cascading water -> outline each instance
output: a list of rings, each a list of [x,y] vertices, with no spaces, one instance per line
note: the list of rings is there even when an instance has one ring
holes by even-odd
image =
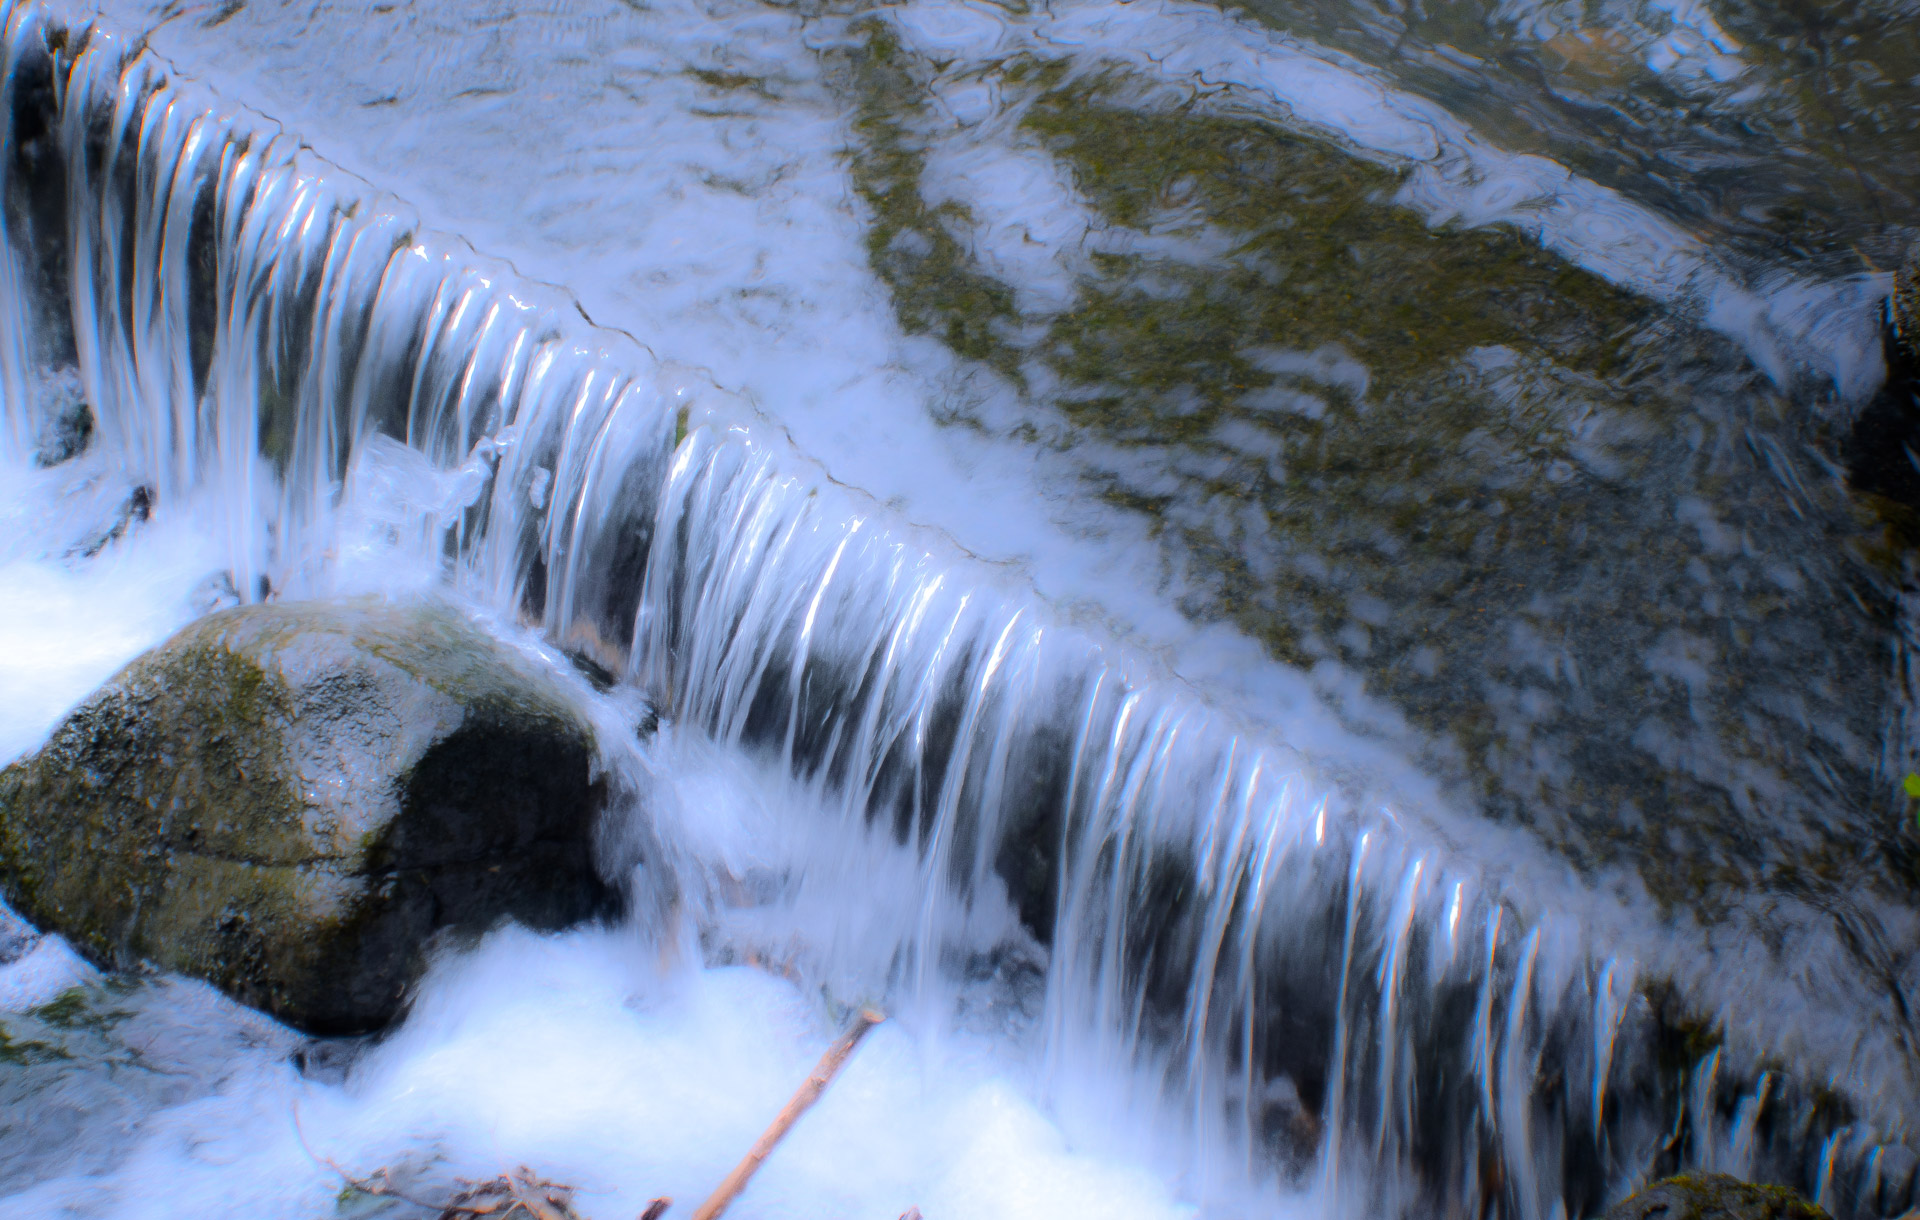
[[[950,545],[820,475],[746,406],[625,336],[587,324],[569,299],[434,233],[276,128],[175,76],[145,49],[15,6],[6,23],[5,259],[0,261],[0,386],[13,453],[28,453],[58,420],[77,376],[127,522],[189,520],[210,536],[228,576],[209,603],[354,589],[369,554],[408,556],[421,584],[442,582],[617,681],[614,707],[656,707],[678,740],[712,742],[790,786],[809,819],[778,866],[746,870],[687,845],[677,881],[711,956],[774,961],[846,1004],[874,994],[936,1026],[951,1023],[954,988],[979,983],[1029,1023],[1056,1106],[1119,1104],[1180,1133],[1181,1195],[1224,1212],[1245,1206],[1250,1183],[1337,1209],[1539,1218],[1591,1214],[1646,1175],[1700,1166],[1794,1182],[1842,1217],[1896,1215],[1915,1203],[1901,1031],[1863,1025],[1840,1050],[1755,1038],[1708,1044],[1695,995],[1611,939],[1606,904],[1572,886],[1564,903],[1490,874],[1425,820],[1356,806],[1302,759]],[[883,856],[902,881],[864,918],[849,892]],[[788,928],[756,921],[755,908],[784,904],[816,914]]]

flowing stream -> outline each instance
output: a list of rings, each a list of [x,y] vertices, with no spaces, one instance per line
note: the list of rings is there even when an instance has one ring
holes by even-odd
[[[570,670],[642,797],[621,813],[668,845],[628,925],[542,937],[510,928],[438,959],[399,1029],[375,1044],[312,1042],[177,978],[104,978],[16,919],[0,926],[0,1210],[17,1216],[412,1215],[341,1187],[385,1167],[422,1190],[522,1163],[580,1186],[589,1215],[632,1215],[659,1193],[690,1207],[721,1177],[854,1006],[893,1015],[737,1205],[740,1216],[1308,1215],[1591,1216],[1650,1176],[1701,1167],[1796,1185],[1844,1220],[1916,1206],[1920,833],[1895,791],[1910,764],[1907,486],[1860,454],[1888,413],[1877,312],[1915,196],[1901,145],[1790,144],[1792,57],[1696,4],[1579,13],[1175,4],[640,5],[466,12],[414,4],[273,9],[8,8],[0,277],[0,754],[23,756],[98,682],[200,612],[270,598],[441,590],[509,640]],[[1855,59],[1839,65],[1862,116],[1891,125],[1906,98]],[[1829,244],[1784,258],[1779,233],[1813,226]],[[1733,163],[1783,167],[1765,180],[1714,186]]]

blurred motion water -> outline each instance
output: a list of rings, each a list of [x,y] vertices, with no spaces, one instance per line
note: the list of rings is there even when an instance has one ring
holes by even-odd
[[[1914,1201],[1920,838],[1897,784],[1916,756],[1909,720],[1911,383],[1885,377],[1878,309],[1912,237],[1910,14],[1664,6],[896,5],[269,6],[10,12],[0,373],[7,424],[4,748],[18,756],[112,669],[198,612],[239,600],[445,588],[525,647],[608,675],[595,715],[664,726],[602,762],[642,774],[686,903],[669,922],[543,939],[510,930],[439,963],[399,1032],[331,1073],[297,1038],[177,980],[96,980],[51,938],[4,941],[0,1187],[20,1214],[327,1214],[339,1163],[430,1184],[532,1158],[624,1210],[718,1177],[847,1007],[877,1001],[902,1018],[745,1213],[1208,1213],[1591,1215],[1650,1174],[1709,1167],[1796,1184],[1841,1216],[1898,1215]]]

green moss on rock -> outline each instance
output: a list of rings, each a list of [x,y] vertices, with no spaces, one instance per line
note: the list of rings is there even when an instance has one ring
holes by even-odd
[[[1605,1220],[1831,1220],[1825,1211],[1787,1188],[1746,1182],[1724,1174],[1693,1174],[1672,1177],[1655,1183],[1609,1209]]]
[[[69,1058],[68,1053],[56,1045],[24,1036],[16,1036],[6,1022],[0,1022],[0,1066],[27,1066]]]
[[[1233,352],[1239,345],[1277,339],[1296,349],[1340,342],[1389,390],[1427,376],[1475,347],[1521,343],[1553,350],[1565,366],[1603,373],[1621,364],[1628,339],[1657,312],[1650,304],[1575,266],[1510,228],[1435,228],[1412,209],[1392,204],[1408,172],[1357,157],[1325,141],[1263,120],[1131,106],[1125,77],[1102,76],[1049,89],[1026,111],[1022,125],[1072,168],[1076,184],[1105,219],[1144,231],[1171,208],[1196,209],[1235,241],[1224,266],[1184,267],[1175,279],[1190,326],[1157,327],[1140,293],[1099,292],[1056,325],[1055,342],[1072,351],[1075,331],[1106,335],[1104,350],[1153,352],[1164,367],[1146,383],[1183,384],[1213,372],[1226,394],[1273,380]],[[1127,378],[1103,355],[1087,367],[1062,369],[1074,380]],[[1145,260],[1113,258],[1106,279],[1131,284]],[[1129,324],[1135,317],[1170,338],[1135,348]]]
[[[1005,336],[1018,319],[1012,288],[982,272],[954,232],[972,219],[964,205],[950,201],[930,205],[921,188],[926,156],[913,128],[927,106],[913,60],[886,26],[872,19],[859,26],[865,45],[849,62],[857,100],[853,128],[860,141],[849,153],[850,179],[873,216],[865,238],[871,267],[890,290],[899,320],[906,333],[932,335],[963,357],[980,361],[1017,380],[1019,351]]]

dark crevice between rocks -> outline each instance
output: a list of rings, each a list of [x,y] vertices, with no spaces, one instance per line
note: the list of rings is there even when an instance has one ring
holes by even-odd
[[[23,293],[19,302],[29,338],[27,353],[31,391],[41,394],[33,457],[36,466],[46,468],[66,463],[86,450],[96,429],[94,412],[81,391],[77,367],[78,349],[69,299],[71,260],[67,227],[69,208],[67,164],[59,142],[58,98],[62,85],[64,37],[57,37],[49,44],[29,45],[17,61],[8,98],[5,191],[0,206],[11,248],[0,253],[15,260]]]
[[[21,264],[35,360],[47,367],[71,367],[77,364],[78,352],[69,301],[70,261],[67,227],[69,208],[67,162],[59,143],[59,97],[62,69],[55,56],[65,45],[63,37],[53,46],[28,46],[16,64],[9,103],[9,160],[3,205],[8,233]]]
[[[1849,484],[1888,527],[1888,541],[1903,551],[1920,547],[1920,335],[1903,334],[1897,323],[1897,302],[1890,298],[1883,313],[1882,350],[1888,376],[1877,394],[1858,415],[1842,448]]]

